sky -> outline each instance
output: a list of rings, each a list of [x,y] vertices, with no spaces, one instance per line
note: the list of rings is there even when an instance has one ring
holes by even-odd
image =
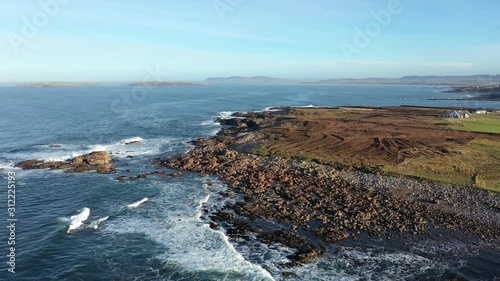
[[[24,0],[0,0],[0,82],[32,82],[55,81],[91,82],[168,81],[201,81],[208,77],[221,76],[267,76],[302,79],[357,78],[375,77],[394,78],[409,75],[447,75],[500,74],[500,1],[495,0],[233,0]]]

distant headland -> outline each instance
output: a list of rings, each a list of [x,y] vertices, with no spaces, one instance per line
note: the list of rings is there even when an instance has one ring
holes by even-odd
[[[323,80],[291,79],[279,78],[264,76],[259,76],[247,77],[243,76],[219,77],[211,77],[206,79],[204,82],[216,84],[301,84],[324,85],[338,84],[343,85],[414,85],[455,85],[459,86],[482,85],[487,85],[500,84],[500,75],[472,75],[468,76],[405,76],[401,78],[367,78],[357,79],[351,78],[329,79]]]
[[[139,86],[170,87],[211,86],[232,84],[253,85],[418,85],[447,86],[464,87],[464,90],[476,90],[478,86],[483,87],[487,86],[496,87],[500,84],[500,75],[488,75],[453,76],[405,76],[401,78],[338,78],[322,80],[310,79],[297,79],[281,78],[265,76],[241,76],[219,77],[210,77],[200,82],[161,81],[151,82],[130,82],[108,83],[86,82],[37,82],[15,83],[0,83],[0,86],[35,87],[86,87],[109,86]]]
[[[133,83],[128,85],[131,86],[140,86],[147,87],[145,86],[164,87],[174,87],[193,86],[212,86],[212,85],[205,83],[201,83],[181,82],[140,82],[138,83]]]

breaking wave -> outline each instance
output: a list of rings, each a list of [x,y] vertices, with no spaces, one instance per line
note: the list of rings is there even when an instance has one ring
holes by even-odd
[[[83,223],[83,222],[87,220],[90,215],[90,209],[86,207],[78,211],[80,212],[80,213],[69,218],[70,223],[68,228],[67,233],[69,233],[79,228]]]
[[[148,198],[144,198],[134,203],[127,205],[128,208],[136,208],[140,206],[142,204],[148,201],[149,200]]]
[[[29,159],[37,159],[47,161],[64,161],[95,151],[105,151],[111,154],[113,158],[123,158],[141,156],[158,155],[165,152],[171,151],[179,147],[184,146],[188,139],[176,138],[169,137],[161,138],[144,139],[140,137],[133,137],[120,140],[114,143],[86,145],[78,144],[42,144],[34,145],[28,148],[14,151],[7,154],[8,157],[7,162],[17,163]],[[134,144],[127,145],[129,142]],[[0,166],[4,166],[1,162]]]
[[[209,272],[216,272],[222,274],[221,279],[230,280],[274,280],[270,273],[260,266],[247,261],[241,254],[236,251],[223,232],[213,230],[207,225],[202,223],[201,216],[205,207],[213,205],[211,201],[218,197],[218,192],[224,187],[217,185],[211,190],[203,186],[203,179],[197,177],[186,182],[165,184],[161,183],[157,187],[162,189],[161,195],[151,200],[155,207],[143,209],[139,212],[128,213],[118,216],[104,226],[101,230],[106,234],[127,234],[134,233],[145,235],[150,239],[162,245],[168,250],[164,254],[160,254],[155,257],[166,264],[174,264],[179,266],[187,275],[202,279]]]
[[[99,224],[109,219],[109,216],[105,216],[107,217],[104,217],[94,221],[88,226],[89,228],[98,229]]]

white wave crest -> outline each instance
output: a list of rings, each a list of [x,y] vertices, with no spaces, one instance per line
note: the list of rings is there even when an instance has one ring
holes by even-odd
[[[118,143],[122,144],[126,144],[132,142],[143,142],[144,140],[143,138],[139,137],[133,137],[131,138],[123,139]]]
[[[267,107],[262,110],[262,112],[272,112],[281,111],[281,109],[280,109],[275,106],[270,106],[272,107]]]
[[[68,233],[77,229],[83,224],[83,222],[87,220],[90,215],[90,209],[86,207],[82,209],[81,209],[79,214],[75,215],[70,217],[70,223],[67,232]]]
[[[195,217],[199,220],[201,221],[201,218],[203,210],[203,205],[208,202],[210,198],[210,194],[208,195],[200,201],[198,206],[196,210],[196,214]]]
[[[136,208],[142,204],[143,203],[148,201],[149,200],[147,197],[142,199],[141,200],[131,204],[127,205],[128,208]]]
[[[108,216],[101,218],[92,222],[89,226],[89,228],[98,229],[99,224],[105,221],[110,217]]]

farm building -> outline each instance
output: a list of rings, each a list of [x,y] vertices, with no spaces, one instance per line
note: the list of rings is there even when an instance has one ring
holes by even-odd
[[[469,118],[471,117],[471,113],[469,111],[465,110],[458,110],[450,113],[449,116],[451,118]]]
[[[469,109],[468,111],[472,114],[487,114],[487,110],[485,109],[481,109],[477,108],[479,109]]]

